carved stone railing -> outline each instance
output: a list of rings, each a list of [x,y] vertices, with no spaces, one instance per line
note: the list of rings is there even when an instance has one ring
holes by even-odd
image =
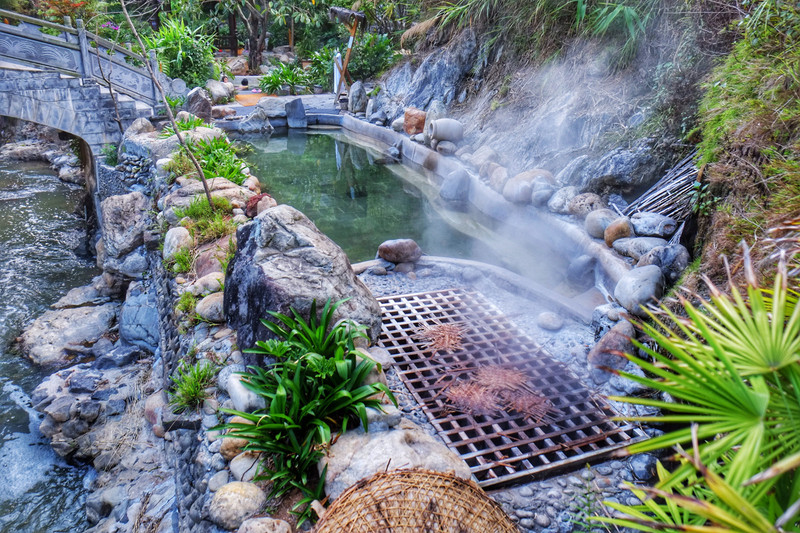
[[[110,83],[114,90],[154,107],[161,104],[155,85],[145,67],[145,61],[150,61],[155,71],[160,74],[154,53],[148,59],[119,45],[88,32],[80,19],[76,21],[76,26],[57,24],[29,17],[10,11],[0,10],[0,58],[37,68],[53,69],[68,75],[91,79],[106,87]],[[171,81],[164,76],[168,93]]]

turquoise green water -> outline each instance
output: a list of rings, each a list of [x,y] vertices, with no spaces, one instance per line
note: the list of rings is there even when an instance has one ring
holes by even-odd
[[[363,148],[348,143],[338,134],[311,134],[299,133],[288,136],[274,136],[267,140],[251,142],[255,150],[245,158],[255,166],[254,173],[260,178],[264,190],[274,196],[278,202],[292,205],[304,213],[327,235],[343,248],[352,262],[374,259],[379,244],[388,239],[407,238],[415,239],[426,254],[494,261],[484,244],[450,225],[426,198],[426,192],[400,179],[388,166],[371,164],[375,156]]]
[[[0,164],[0,470],[4,478],[0,486],[0,533],[49,533],[82,531],[88,527],[83,507],[85,477],[90,473],[87,468],[69,466],[56,456],[45,439],[38,433],[39,417],[30,404],[29,395],[45,375],[12,350],[12,343],[26,323],[40,314],[70,289],[88,282],[96,272],[92,258],[85,255],[86,234],[84,221],[73,212],[81,199],[81,190],[61,183],[44,164]]]

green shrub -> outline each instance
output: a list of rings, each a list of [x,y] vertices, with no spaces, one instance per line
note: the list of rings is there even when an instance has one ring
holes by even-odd
[[[271,466],[262,463],[257,479],[272,481],[271,496],[280,496],[296,488],[302,491],[305,497],[298,507],[320,497],[325,475],[316,480],[316,466],[335,433],[344,431],[357,420],[367,429],[367,407],[381,408],[380,394],[384,394],[396,404],[391,391],[382,383],[363,385],[367,376],[378,364],[368,358],[359,356],[352,346],[354,339],[363,334],[364,328],[350,323],[339,323],[328,332],[337,304],[326,303],[320,317],[316,317],[316,302],[313,302],[309,321],[305,320],[292,308],[292,316],[271,313],[282,325],[264,320],[264,324],[280,336],[281,340],[259,341],[255,353],[268,354],[279,360],[268,368],[250,367],[251,373],[245,375],[243,382],[247,388],[264,398],[266,407],[253,413],[227,412],[247,419],[252,424],[227,424],[222,427],[231,431],[225,436],[244,438],[249,442],[244,449],[270,454]],[[301,522],[311,514],[307,506],[301,513]]]
[[[112,166],[116,166],[118,163],[118,146],[111,144],[106,144],[101,148],[101,153],[104,157],[106,165]]]
[[[288,87],[290,94],[297,94],[301,92],[301,88],[308,84],[308,79],[305,72],[299,67],[295,65],[284,64],[280,64],[268,74],[262,77],[259,83],[262,90],[269,94],[275,94],[284,86]]]
[[[175,123],[179,131],[187,131],[195,129],[197,127],[204,126],[205,122],[200,117],[193,116],[186,120],[176,120]],[[174,135],[175,131],[172,124],[166,124],[159,135],[160,138],[165,138]]]
[[[230,201],[225,198],[219,197],[212,197],[212,201],[214,205],[213,211],[209,205],[206,198],[202,196],[196,196],[187,207],[179,208],[175,208],[174,212],[179,219],[188,217],[194,220],[198,220],[212,217],[215,211],[219,211],[230,212],[232,208]]]
[[[182,361],[177,370],[177,375],[173,377],[173,386],[170,392],[170,404],[175,412],[179,413],[184,411],[197,409],[207,397],[206,389],[213,384],[216,373],[216,366],[208,361],[198,361],[194,366],[188,366]]]
[[[194,259],[194,254],[192,250],[188,248],[180,248],[168,263],[168,269],[175,273],[186,273],[192,270]]]
[[[351,58],[348,69],[354,80],[364,80],[377,76],[395,63],[400,57],[391,39],[385,34],[364,34],[355,44],[351,54]]]
[[[173,114],[177,113],[180,108],[186,103],[186,96],[180,96],[172,97],[168,95],[165,95],[165,98]]]
[[[744,291],[730,282],[730,296],[709,283],[710,296],[700,308],[681,298],[686,317],[679,317],[664,309],[660,315],[651,314],[652,324],[642,324],[642,330],[656,342],[658,350],[636,343],[647,357],[627,356],[648,375],[619,374],[664,394],[675,401],[666,401],[656,396],[611,399],[661,409],[661,416],[630,417],[629,421],[667,424],[665,434],[629,446],[629,453],[638,453],[676,446],[677,466],[670,472],[662,466],[659,470],[660,483],[653,489],[630,488],[644,504],[636,506],[607,504],[628,517],[599,520],[645,531],[677,530],[712,531],[701,527],[710,523],[727,525],[727,530],[756,533],[785,531],[773,525],[783,522],[787,531],[797,531],[799,508],[791,509],[800,496],[800,368],[800,308],[797,291],[789,288],[785,263],[779,265],[772,289],[759,288],[745,249],[745,273],[748,281]]]
[[[336,49],[332,47],[325,47],[316,51],[310,56],[311,62],[308,71],[308,79],[310,84],[322,86],[329,89],[333,83],[333,76],[334,72],[333,59],[336,53]]]
[[[172,78],[182,78],[189,87],[204,86],[206,82],[212,75],[212,67],[214,48],[212,38],[203,34],[201,28],[192,29],[184,23],[182,19],[169,17],[164,20],[158,32],[152,36],[144,36],[147,46],[155,50],[166,75]]]
[[[175,209],[175,213],[178,218],[190,218],[191,222],[184,225],[193,235],[197,244],[219,239],[236,231],[236,225],[232,220],[230,215],[232,208],[230,202],[224,198],[212,197],[214,208],[213,212],[204,196],[198,195],[187,207]]]
[[[206,179],[221,177],[225,178],[241,186],[248,177],[244,172],[246,165],[237,155],[235,146],[225,137],[216,137],[208,139],[203,139],[193,143],[192,150],[195,156],[199,160]]]
[[[187,291],[181,294],[175,308],[178,312],[189,315],[193,315],[194,314],[197,302],[197,298],[191,292]]]

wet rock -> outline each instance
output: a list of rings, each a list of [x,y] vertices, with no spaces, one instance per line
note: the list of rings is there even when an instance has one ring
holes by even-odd
[[[635,332],[631,323],[626,320],[623,320],[614,325],[592,348],[587,355],[588,362],[591,367],[593,378],[598,384],[609,380],[612,374],[603,370],[602,367],[618,370],[623,368],[627,363],[627,358],[620,354],[633,352],[634,346],[630,339],[634,336]]]
[[[637,267],[652,265],[658,266],[661,270],[667,283],[671,284],[677,281],[688,266],[691,259],[688,250],[683,246],[679,244],[664,246],[658,246],[652,249],[640,257],[637,263]]]
[[[637,480],[644,482],[648,482],[655,479],[658,470],[656,470],[658,461],[656,457],[650,454],[636,454],[630,458],[630,467],[633,474]]]
[[[212,102],[204,88],[196,87],[189,92],[186,98],[185,109],[190,113],[200,118],[205,121],[210,121],[211,115]]]
[[[538,315],[536,319],[536,324],[541,328],[550,331],[556,331],[560,330],[563,326],[563,319],[558,315],[552,312],[543,312]]]
[[[377,256],[380,258],[393,263],[414,263],[422,256],[423,252],[415,241],[411,239],[392,239],[384,242],[379,246]]]
[[[464,479],[469,479],[471,474],[468,467],[458,456],[411,421],[403,419],[395,430],[365,433],[361,430],[351,430],[340,437],[331,447],[328,455],[319,462],[319,471],[327,464],[327,475],[325,485],[325,491],[332,500],[336,499],[345,489],[360,480],[387,469],[418,468],[442,472],[450,472]]]
[[[667,239],[673,235],[677,228],[677,222],[673,219],[669,217],[655,213],[645,212],[636,213],[631,216],[631,222],[637,235],[644,236],[660,237]]]
[[[563,214],[568,214],[568,205],[571,200],[580,193],[578,187],[572,186],[567,186],[556,191],[551,197],[547,204],[549,210],[556,213]]]
[[[459,203],[463,203],[468,199],[470,188],[470,178],[467,172],[463,168],[452,172],[444,179],[439,194],[440,198],[448,202]]]
[[[236,533],[292,533],[291,527],[286,521],[265,517],[253,518],[244,521]]]
[[[301,98],[295,98],[286,103],[285,106],[287,122],[289,128],[293,128],[306,129],[308,124],[305,109]]]
[[[224,294],[220,292],[216,292],[205,297],[198,302],[195,310],[197,314],[201,319],[214,323],[221,323],[225,321],[225,315],[223,309]]]
[[[627,217],[619,217],[607,226],[603,236],[606,245],[610,247],[613,246],[614,242],[620,239],[629,238],[635,236],[634,230],[632,225]]]
[[[266,494],[254,484],[241,482],[232,482],[225,485],[215,492],[208,510],[210,520],[218,526],[229,530],[238,528],[245,519],[260,511],[266,502]]]
[[[109,303],[95,307],[86,307],[48,311],[34,321],[35,322],[22,333],[20,346],[22,350],[35,364],[47,366],[60,366],[70,362],[70,348],[75,347],[92,347],[116,320],[119,304]]]
[[[567,269],[566,276],[569,283],[578,290],[587,290],[595,285],[595,268],[597,261],[594,257],[587,255],[581,255],[571,261]]]
[[[624,308],[614,303],[608,303],[599,306],[594,309],[592,315],[591,326],[594,331],[594,339],[597,341],[620,320],[625,312]]]
[[[614,290],[614,297],[620,305],[630,312],[638,316],[647,316],[643,310],[641,306],[653,303],[663,295],[664,282],[660,267],[653,265],[633,269],[624,275],[618,282]]]
[[[149,207],[149,202],[146,196],[139,192],[133,192],[128,194],[108,197],[101,202],[103,239],[106,255],[115,258],[119,258],[133,251],[143,243],[143,233],[147,226],[147,211]]]
[[[348,105],[350,110],[355,113],[365,112],[368,98],[363,83],[359,80],[352,84],[348,93],[349,99]]]
[[[425,112],[419,109],[412,107],[410,107],[405,110],[403,124],[405,133],[413,136],[421,133],[424,131],[425,117]]]
[[[255,452],[247,451],[239,454],[232,459],[229,465],[231,475],[236,481],[251,482],[258,472],[260,460],[260,455]]]
[[[600,194],[605,194],[610,192],[621,193],[627,193],[653,182],[663,169],[663,162],[654,157],[650,139],[643,139],[629,148],[619,147],[612,150],[605,154],[597,161],[586,166],[580,173],[581,188]]]
[[[159,328],[159,320],[155,290],[150,290],[143,283],[134,281],[129,286],[125,300],[121,308],[119,333],[122,339],[154,354],[158,347],[160,335]]]
[[[621,254],[632,258],[635,260],[639,260],[641,256],[646,254],[656,247],[667,246],[666,240],[654,237],[636,237],[619,239],[614,241],[613,246],[614,250]]]
[[[537,207],[542,207],[546,205],[552,197],[555,191],[552,187],[543,187],[538,189],[534,188],[531,197],[531,204]]]
[[[589,235],[594,238],[603,239],[608,226],[618,218],[618,215],[613,211],[609,209],[597,209],[587,213],[584,222],[584,228]]]
[[[580,218],[584,218],[591,212],[606,207],[601,197],[594,193],[582,193],[572,198],[567,205],[567,209],[570,214]]]
[[[507,181],[503,187],[502,192],[505,199],[514,203],[526,203],[530,202],[533,189],[533,182],[538,176],[540,172],[547,172],[538,169],[530,171],[524,172],[516,175]]]
[[[194,245],[194,241],[188,229],[181,226],[169,228],[166,234],[162,252],[162,256],[165,261],[171,261],[179,251],[187,249],[192,249]]]

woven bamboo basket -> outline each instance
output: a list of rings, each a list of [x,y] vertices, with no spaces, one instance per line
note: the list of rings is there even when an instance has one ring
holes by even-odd
[[[518,529],[497,503],[490,499],[475,483],[447,474],[423,470],[407,469],[379,473],[357,483],[345,491],[327,510],[314,529],[314,533],[507,533],[518,533]]]

